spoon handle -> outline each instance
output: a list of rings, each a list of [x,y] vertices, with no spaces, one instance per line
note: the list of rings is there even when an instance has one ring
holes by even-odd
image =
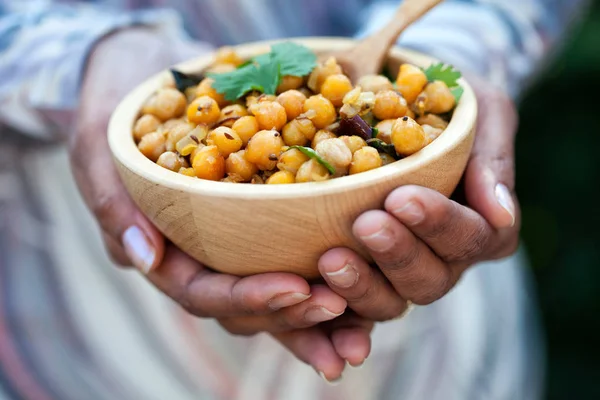
[[[434,7],[442,2],[444,0],[404,0],[398,8],[391,21],[372,36],[377,36],[390,46],[391,46],[395,43],[402,32],[409,26],[420,18]]]

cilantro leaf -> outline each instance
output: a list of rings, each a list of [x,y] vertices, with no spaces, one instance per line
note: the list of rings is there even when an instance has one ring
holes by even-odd
[[[311,158],[315,159],[328,170],[330,174],[335,174],[336,171],[334,167],[322,158],[316,151],[309,147],[297,146],[292,146],[288,147],[291,149],[293,148],[297,149],[305,155]]]
[[[313,51],[301,45],[291,42],[284,42],[271,45],[271,51],[275,60],[281,64],[281,68],[280,72],[282,76],[288,75],[295,76],[304,76],[310,73],[317,65],[317,57]]]
[[[449,89],[455,98],[457,104],[460,100],[464,92],[464,90],[462,87],[458,86],[456,87]]]
[[[263,65],[252,62],[245,65],[233,71],[224,73],[211,73],[206,75],[214,80],[212,87],[219,93],[223,94],[226,100],[234,101],[240,98],[250,91],[256,90],[265,93],[274,94],[276,89],[279,84],[279,63],[268,62]]]
[[[427,77],[430,82],[437,80],[442,81],[450,88],[454,87],[459,85],[457,81],[462,77],[461,73],[452,66],[447,64],[442,63],[438,63],[432,65],[424,71]]]
[[[372,130],[372,138],[377,138],[377,137],[379,133],[379,129],[375,127],[373,127]]]
[[[366,141],[369,146],[374,148],[378,150],[380,153],[384,153],[389,155],[393,157],[394,159],[398,160],[399,158],[398,154],[396,152],[395,148],[393,144],[388,144],[381,140],[376,138],[373,138]]]

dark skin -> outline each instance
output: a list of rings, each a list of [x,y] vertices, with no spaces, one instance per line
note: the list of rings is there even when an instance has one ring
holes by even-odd
[[[508,256],[516,250],[520,225],[518,205],[514,192],[514,134],[516,130],[516,113],[508,97],[487,83],[474,77],[468,77],[477,92],[480,110],[478,135],[463,180],[465,205],[423,187],[403,186],[389,194],[383,210],[371,210],[360,216],[354,223],[353,232],[371,253],[377,265],[370,265],[353,251],[343,248],[330,249],[318,262],[323,281],[316,285],[290,273],[271,273],[242,278],[214,272],[193,260],[167,241],[130,199],[114,167],[104,132],[111,112],[124,94],[146,77],[178,61],[176,56],[157,34],[143,29],[128,29],[105,38],[92,53],[85,76],[77,126],[70,138],[70,149],[73,172],[85,201],[96,216],[108,250],[117,264],[137,266],[152,284],[195,316],[216,319],[232,334],[245,335],[268,332],[299,359],[311,365],[331,381],[341,376],[346,364],[361,365],[370,353],[371,344],[370,333],[375,323],[396,318],[406,311],[409,301],[418,305],[426,305],[441,298],[456,285],[465,270],[478,262]],[[124,237],[135,226],[149,251],[142,258]],[[134,69],[121,68],[129,62],[138,66]],[[142,49],[135,45],[141,41],[149,44]]]

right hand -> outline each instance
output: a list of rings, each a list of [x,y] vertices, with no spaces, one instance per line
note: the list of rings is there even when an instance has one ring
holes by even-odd
[[[341,375],[346,360],[351,364],[357,365],[362,363],[370,351],[370,331],[373,325],[358,317],[345,315],[337,319],[346,309],[346,301],[325,285],[311,285],[299,276],[288,273],[267,273],[244,278],[213,272],[192,259],[171,244],[166,244],[163,236],[136,206],[127,193],[114,166],[106,135],[108,119],[122,97],[143,79],[179,61],[182,55],[177,53],[176,46],[149,30],[137,29],[124,30],[109,36],[98,43],[90,57],[84,77],[77,123],[69,144],[73,174],[85,201],[98,220],[107,249],[116,263],[127,266],[133,264],[159,289],[195,316],[218,319],[222,326],[234,334],[250,335],[260,332],[269,332],[300,359],[311,365],[331,380]],[[328,326],[317,325],[336,319]]]

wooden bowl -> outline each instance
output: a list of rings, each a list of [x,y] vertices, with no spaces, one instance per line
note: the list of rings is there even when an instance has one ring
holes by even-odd
[[[366,252],[352,235],[352,222],[362,213],[371,209],[381,209],[387,195],[397,187],[408,184],[422,185],[449,196],[458,184],[468,161],[474,137],[477,112],[476,98],[470,86],[463,80],[464,93],[446,130],[432,143],[416,154],[375,170],[322,182],[281,185],[259,185],[226,183],[200,180],[172,172],[148,160],[137,148],[132,135],[132,128],[144,101],[162,85],[169,73],[165,71],[142,83],[122,101],[112,116],[108,131],[110,147],[123,182],[136,204],[169,240],[197,260],[218,271],[243,276],[264,272],[283,271],[292,272],[307,278],[318,278],[317,260],[328,249],[343,246],[351,248],[369,259]],[[437,61],[425,55],[395,47],[390,53],[390,69],[397,72],[400,63],[406,61],[425,67]],[[318,52],[343,49],[355,43],[348,39],[316,38],[292,39]],[[177,65],[182,72],[198,72],[209,66],[213,56],[206,56]],[[236,47],[243,58],[269,51],[270,42],[259,42]]]

